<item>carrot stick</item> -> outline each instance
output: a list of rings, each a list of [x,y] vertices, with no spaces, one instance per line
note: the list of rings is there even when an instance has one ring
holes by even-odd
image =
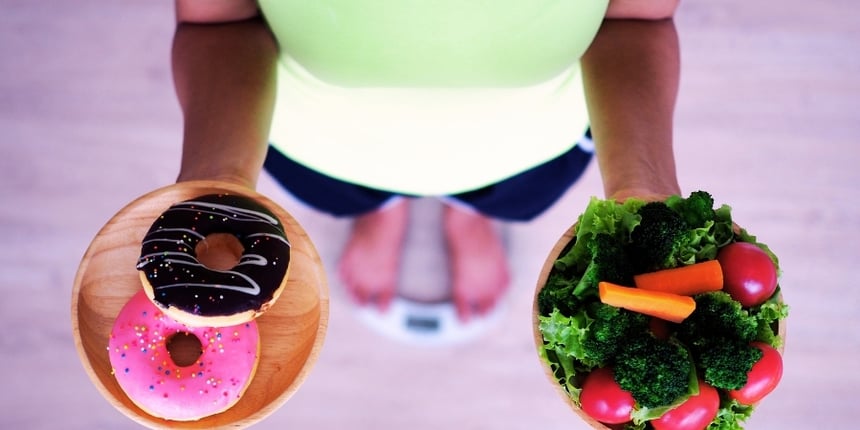
[[[719,260],[712,260],[684,266],[636,275],[634,277],[634,284],[639,288],[654,291],[659,291],[691,296],[697,294],[712,291],[717,291],[723,289],[723,274]]]
[[[670,293],[654,291],[622,286],[607,282],[599,282],[599,297],[602,302],[609,305],[648,315],[677,323],[681,322],[695,310],[696,304],[692,297]]]

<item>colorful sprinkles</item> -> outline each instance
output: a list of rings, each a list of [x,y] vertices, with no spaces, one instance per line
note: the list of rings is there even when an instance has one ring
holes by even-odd
[[[108,350],[113,374],[120,386],[133,402],[152,415],[176,421],[194,420],[224,411],[237,402],[253,376],[258,359],[259,332],[255,321],[229,327],[189,327],[174,320],[158,310],[141,289],[125,306],[117,318],[109,338]],[[179,366],[172,359],[168,348],[169,340],[178,333],[188,333],[197,337],[200,341],[202,351],[198,358],[187,366]]]

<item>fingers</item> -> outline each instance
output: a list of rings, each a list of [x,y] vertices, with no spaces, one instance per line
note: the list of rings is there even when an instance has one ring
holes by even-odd
[[[653,192],[647,189],[639,188],[630,188],[628,189],[624,189],[611,193],[608,198],[619,202],[623,202],[631,198],[639,199],[647,202],[654,201],[664,201],[672,194]]]

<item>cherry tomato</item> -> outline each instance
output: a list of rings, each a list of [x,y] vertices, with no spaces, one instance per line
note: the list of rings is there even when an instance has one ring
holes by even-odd
[[[719,409],[720,401],[718,391],[713,387],[700,380],[699,383],[699,394],[691,397],[679,406],[667,412],[659,418],[650,422],[655,430],[704,430],[714,419]]]
[[[631,420],[631,415],[635,402],[631,394],[621,388],[615,380],[613,370],[607,366],[593,370],[585,379],[580,396],[581,407],[584,412],[598,421],[609,424],[625,423]]]
[[[754,364],[748,375],[748,379],[746,385],[737,390],[732,390],[728,392],[730,398],[737,400],[740,404],[752,405],[758,402],[775,389],[781,379],[783,371],[783,365],[782,358],[779,352],[769,345],[761,342],[753,342],[752,345],[757,347],[762,350],[763,354],[762,358]]]
[[[724,290],[745,307],[751,307],[762,303],[772,296],[777,286],[777,274],[775,265],[768,254],[754,244],[743,242],[736,242],[725,246],[718,251],[717,259],[722,267],[724,282]]]

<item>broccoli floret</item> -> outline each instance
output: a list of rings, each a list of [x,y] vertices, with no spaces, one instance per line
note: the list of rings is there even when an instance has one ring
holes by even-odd
[[[622,285],[632,285],[632,278],[633,274],[630,268],[630,264],[625,249],[625,245],[613,236],[606,234],[597,234],[589,245],[592,256],[592,265],[595,266],[595,277],[597,282],[602,281],[606,281]]]
[[[696,363],[702,368],[704,381],[715,387],[730,390],[739,389],[746,384],[748,374],[754,364],[761,359],[763,352],[758,348],[746,343],[725,339],[721,342],[715,343],[708,349],[700,352]]]
[[[605,233],[599,233],[589,239],[587,245],[588,256],[586,262],[578,262],[573,259],[570,245],[564,250],[551,271],[546,285],[538,295],[538,309],[541,314],[548,315],[555,307],[565,315],[570,317],[582,301],[597,294],[597,286],[599,281],[607,281],[624,285],[632,284],[632,273],[625,251],[625,246],[613,236]],[[584,265],[586,269],[581,273],[577,275],[577,268]]]
[[[688,346],[699,368],[702,372],[706,382],[718,388],[737,389],[746,383],[747,375],[753,364],[761,358],[761,351],[749,344],[755,339],[758,332],[758,321],[725,292],[718,291],[696,295],[696,310],[678,326],[677,337]]]
[[[641,217],[640,223],[631,233],[628,253],[633,265],[633,270],[637,273],[649,272],[676,266],[676,255],[681,248],[687,236],[688,227],[679,214],[662,202],[649,202],[640,208],[638,213]]]
[[[606,363],[613,359],[627,340],[633,337],[642,335],[646,332],[648,325],[648,318],[644,315],[598,302],[592,302],[588,308],[588,314],[593,320],[589,326],[589,330],[582,342],[585,354],[596,363]]]
[[[615,368],[615,380],[625,390],[630,392],[640,407],[653,408],[669,405],[690,392],[691,376],[693,368],[693,363],[688,351],[677,342],[660,340],[651,335],[646,334],[631,338],[617,354]]]
[[[588,249],[590,253],[590,261],[574,292],[578,296],[596,295],[598,283],[602,281],[611,282],[622,285],[632,285],[633,275],[625,249],[625,245],[614,237],[608,234],[601,233],[594,236],[588,244]]]
[[[695,296],[696,310],[679,325],[677,334],[679,338],[692,349],[694,353],[703,348],[709,348],[715,339],[733,339],[743,342],[749,342],[755,339],[758,325],[756,318],[752,316],[736,301],[728,294],[722,291],[714,291]]]
[[[689,228],[701,228],[706,226],[708,222],[715,220],[714,200],[711,194],[705,191],[693,191],[686,199],[676,196],[672,196],[666,200],[666,204],[680,215]]]
[[[577,282],[571,280],[560,272],[555,271],[550,273],[546,285],[538,292],[537,301],[538,310],[541,315],[549,315],[554,309],[558,309],[565,316],[572,316],[580,306],[581,301],[573,292],[577,284]]]

